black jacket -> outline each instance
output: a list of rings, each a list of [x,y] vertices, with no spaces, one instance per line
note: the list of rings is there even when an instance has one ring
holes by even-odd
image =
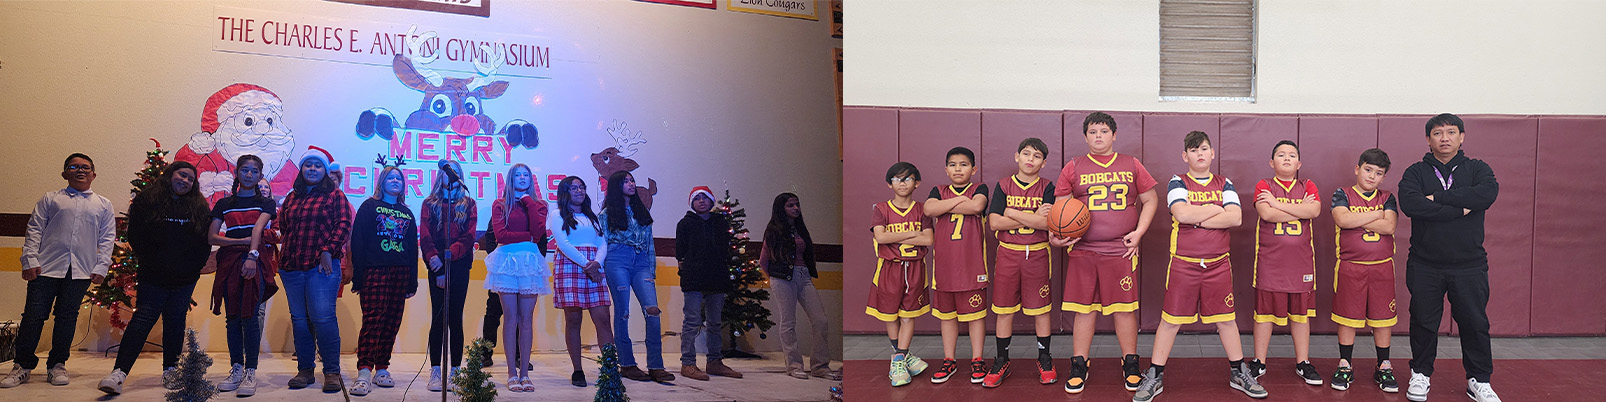
[[[683,291],[714,292],[725,292],[731,290],[731,276],[729,271],[731,232],[726,216],[711,212],[706,220],[693,212],[688,211],[685,217],[676,226],[676,258],[679,263],[679,274]]]
[[[1441,163],[1430,153],[1425,154],[1423,160],[1408,167],[1401,176],[1398,195],[1400,211],[1411,218],[1410,261],[1447,269],[1487,268],[1487,254],[1483,246],[1485,213],[1496,200],[1500,188],[1492,168],[1483,161],[1468,158],[1459,152],[1448,164]],[[1445,189],[1435,170],[1444,177],[1446,182],[1453,181],[1449,189]],[[1464,208],[1472,211],[1464,214]],[[1434,200],[1426,199],[1430,194]]]
[[[153,284],[168,288],[176,288],[195,284],[211,253],[211,246],[205,230],[197,230],[196,225],[210,225],[209,216],[184,217],[184,207],[171,204],[152,204],[144,202],[136,202],[130,207],[126,236],[133,253],[139,263],[135,279],[140,283]]]

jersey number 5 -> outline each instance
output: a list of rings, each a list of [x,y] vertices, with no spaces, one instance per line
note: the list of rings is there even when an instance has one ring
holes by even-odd
[[[1122,183],[1119,183],[1106,186],[1102,185],[1088,188],[1089,198],[1089,211],[1118,211],[1125,210],[1128,206],[1127,201],[1129,189],[1129,185]]]

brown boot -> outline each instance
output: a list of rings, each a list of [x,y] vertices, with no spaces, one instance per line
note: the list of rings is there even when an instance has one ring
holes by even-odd
[[[711,361],[707,364],[707,374],[732,378],[743,378],[743,374],[723,364],[722,360],[717,360]]]
[[[646,373],[642,371],[636,366],[626,366],[619,370],[620,374],[625,378],[637,381],[651,381],[654,379]]]
[[[687,378],[704,381],[709,381],[709,375],[694,365],[683,365],[681,371],[681,375]]]
[[[310,385],[316,381],[312,369],[304,369],[298,371],[298,374],[290,379],[287,386],[291,389],[301,389]]]
[[[669,383],[675,380],[676,377],[672,374],[663,369],[650,369],[648,373],[653,381],[660,383]]]
[[[343,379],[339,373],[324,373],[324,384],[322,390],[326,393],[332,393],[339,392],[343,387]]]

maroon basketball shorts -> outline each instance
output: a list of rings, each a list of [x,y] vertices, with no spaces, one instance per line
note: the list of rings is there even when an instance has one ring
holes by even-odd
[[[1229,253],[1215,257],[1202,259],[1173,255],[1168,266],[1162,316],[1165,322],[1178,325],[1199,322],[1209,324],[1235,320],[1232,274]]]
[[[878,259],[877,267],[865,312],[879,320],[889,322],[904,318],[913,318],[926,314],[930,309],[926,293],[925,263],[921,260],[907,261]]]
[[[1376,328],[1393,327],[1397,322],[1394,272],[1394,263],[1392,259],[1376,262],[1362,262],[1340,261],[1336,264],[1335,283],[1332,320],[1338,324],[1354,328],[1372,327]]]
[[[993,287],[993,304],[992,311],[997,314],[1012,314],[1023,311],[1026,315],[1035,316],[1045,314],[1051,310],[1050,296],[1051,266],[1051,252],[1047,242],[1025,245],[1000,242],[998,249]]]
[[[1136,279],[1137,257],[1127,258],[1117,255],[1106,255],[1084,250],[1072,250],[1068,254],[1063,297],[1062,310],[1080,313],[1101,312],[1105,315],[1121,312],[1132,312],[1137,310],[1139,305]]]

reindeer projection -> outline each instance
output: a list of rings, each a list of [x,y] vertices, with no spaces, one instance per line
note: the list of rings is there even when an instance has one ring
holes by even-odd
[[[408,116],[401,128],[455,133],[462,136],[493,135],[505,136],[509,145],[530,149],[539,146],[538,132],[536,126],[522,119],[513,120],[497,131],[495,122],[485,114],[481,101],[501,97],[510,84],[506,81],[493,80],[496,70],[504,63],[504,55],[487,46],[481,46],[480,51],[492,57],[487,64],[477,59],[473,61],[479,75],[472,78],[459,78],[445,77],[425,66],[438,58],[438,52],[425,58],[420,50],[425,42],[437,35],[433,32],[415,35],[414,28],[409,30],[406,41],[408,52],[395,55],[392,64],[394,74],[406,86],[423,92],[424,96],[420,106]],[[374,108],[360,113],[356,128],[357,137],[366,139],[376,136],[388,140],[394,137],[397,127],[395,116],[385,108]]]

